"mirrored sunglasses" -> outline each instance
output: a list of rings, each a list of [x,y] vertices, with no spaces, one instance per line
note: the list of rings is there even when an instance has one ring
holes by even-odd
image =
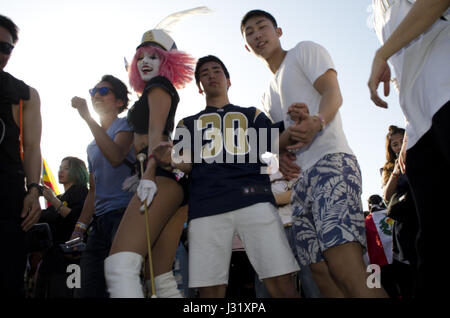
[[[113,90],[111,88],[107,87],[101,87],[99,88],[95,87],[91,89],[90,88],[89,92],[92,98],[93,97],[94,97],[97,92],[102,96],[106,96],[110,91],[112,92]]]

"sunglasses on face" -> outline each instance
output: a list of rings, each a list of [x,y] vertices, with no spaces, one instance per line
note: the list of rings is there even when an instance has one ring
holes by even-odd
[[[99,88],[95,87],[91,89],[90,88],[89,92],[92,98],[93,97],[94,97],[97,92],[101,95],[99,96],[106,96],[110,91],[112,92],[113,90],[111,88],[107,87],[101,87]]]
[[[0,52],[7,55],[10,55],[14,47],[14,46],[9,43],[1,41],[0,42]]]

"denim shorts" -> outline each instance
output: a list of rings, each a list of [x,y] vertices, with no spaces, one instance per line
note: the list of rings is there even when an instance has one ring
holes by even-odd
[[[365,251],[366,241],[365,226],[361,196],[361,172],[355,156],[343,153],[333,153],[325,156],[309,169],[303,172],[293,188],[292,200],[293,210],[293,229],[296,247],[299,261],[303,266],[323,261],[325,260],[323,252],[330,248],[349,242],[359,242]]]

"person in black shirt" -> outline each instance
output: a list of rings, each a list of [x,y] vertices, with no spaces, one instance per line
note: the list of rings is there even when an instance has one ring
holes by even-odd
[[[45,187],[42,194],[51,205],[43,211],[39,222],[49,224],[52,234],[53,244],[48,250],[44,251],[42,262],[39,269],[35,296],[41,298],[72,298],[74,289],[69,289],[66,283],[67,278],[70,273],[67,273],[67,266],[71,264],[79,264],[79,259],[63,253],[60,245],[69,240],[76,223],[80,215],[88,190],[87,186],[89,177],[86,167],[83,161],[75,157],[67,157],[62,160],[58,173],[59,183],[63,185],[65,190],[64,194],[56,196],[50,187]]]
[[[41,172],[41,152],[40,148],[41,128],[40,99],[37,91],[3,70],[7,64],[15,44],[18,40],[18,27],[8,18],[0,14],[0,200],[1,204],[0,215],[0,238],[4,257],[0,263],[0,298],[7,297],[24,297],[24,276],[27,252],[25,242],[25,233],[32,228],[40,216],[41,210],[39,203],[39,183]]]
[[[383,167],[382,177],[383,195],[384,199],[388,206],[388,211],[387,215],[394,220],[393,229],[393,240],[392,249],[393,255],[392,272],[393,283],[398,286],[395,296],[400,296],[403,298],[411,298],[414,292],[415,276],[415,271],[417,264],[417,237],[419,230],[419,223],[413,199],[411,195],[411,189],[407,174],[402,173],[399,157],[405,138],[406,130],[394,125],[390,125],[388,134],[386,136],[386,162]],[[404,195],[404,199],[397,207],[393,206],[391,200],[395,201]]]

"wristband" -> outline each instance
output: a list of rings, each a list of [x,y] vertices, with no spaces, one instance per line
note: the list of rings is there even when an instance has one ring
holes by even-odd
[[[30,183],[32,184],[27,185],[28,193],[30,192],[31,188],[36,187],[40,196],[43,194],[42,191],[42,187],[36,183]]]
[[[322,131],[326,126],[325,119],[324,121],[323,117],[319,114],[315,115],[312,117],[316,117],[320,122],[321,127],[319,131]]]
[[[77,221],[75,227],[77,227],[85,231],[86,229],[87,231],[87,225],[82,222],[78,221],[78,223]]]

